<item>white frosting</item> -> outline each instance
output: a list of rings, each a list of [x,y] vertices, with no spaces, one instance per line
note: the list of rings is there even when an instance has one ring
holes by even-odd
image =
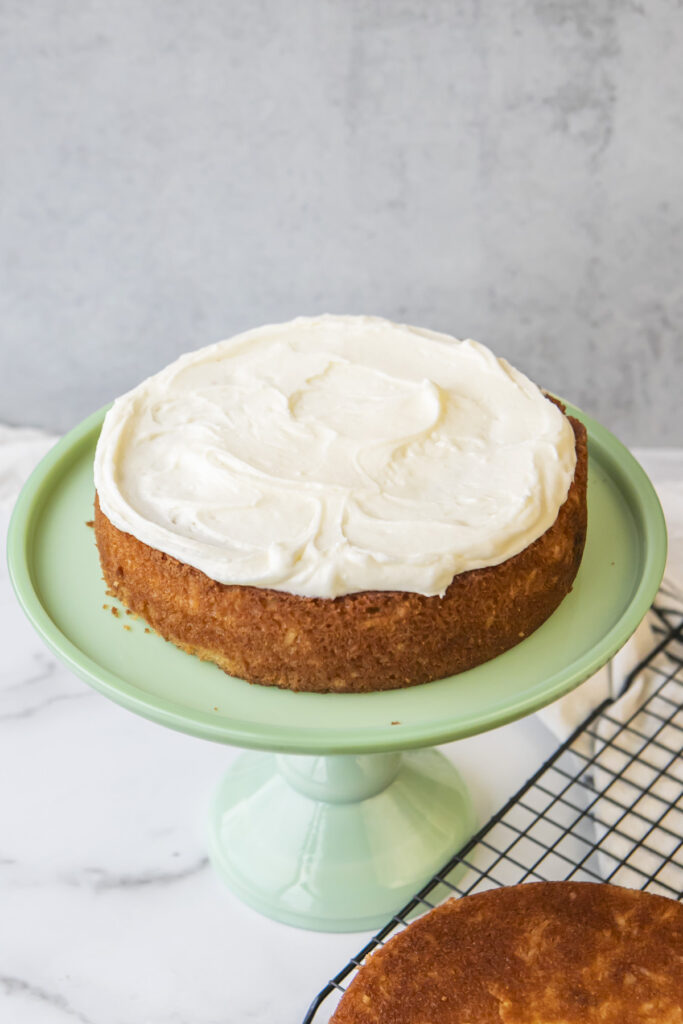
[[[106,416],[96,452],[95,482],[103,512],[115,526],[222,583],[261,586],[300,595],[329,598],[362,590],[396,590],[442,595],[456,573],[498,564],[522,550],[552,526],[573,478],[576,459],[573,430],[561,412],[523,375],[480,344],[376,318],[329,315],[262,327],[186,355],[117,400]]]

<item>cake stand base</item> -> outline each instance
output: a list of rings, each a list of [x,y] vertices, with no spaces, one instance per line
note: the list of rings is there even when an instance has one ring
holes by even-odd
[[[287,924],[322,931],[355,931],[379,928],[474,834],[475,818],[470,797],[457,771],[442,754],[430,748],[406,753],[312,756],[245,753],[235,763],[218,789],[210,813],[209,852],[216,871],[239,898],[265,915]]]

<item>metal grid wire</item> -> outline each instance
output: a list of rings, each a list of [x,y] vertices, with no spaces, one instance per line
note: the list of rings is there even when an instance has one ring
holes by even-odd
[[[489,822],[424,886],[316,996],[302,1024],[325,1024],[366,956],[419,916],[451,896],[462,896],[499,886],[532,881],[569,880],[607,882],[650,891],[676,899],[683,899],[683,622],[679,604],[663,589],[653,609],[656,647],[627,677],[619,697],[602,703]]]

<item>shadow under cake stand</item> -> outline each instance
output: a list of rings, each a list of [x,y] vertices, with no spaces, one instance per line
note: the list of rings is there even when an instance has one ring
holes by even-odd
[[[93,513],[92,457],[106,409],[94,414],[60,441],[35,470],[19,497],[10,526],[8,552],[11,577],[24,611],[50,648],[82,679],[124,707],[158,723],[206,739],[250,749],[234,762],[214,797],[209,824],[209,851],[216,870],[239,897],[265,915],[293,925],[331,931],[375,929],[400,907],[461,847],[476,829],[467,788],[450,762],[431,746],[489,730],[540,709],[589,677],[623,645],[651,604],[663,574],[667,538],[661,508],[648,478],[627,450],[599,424],[568,406],[587,426],[589,438],[589,522],[586,549],[573,590],[544,625],[515,648],[472,671],[413,688],[359,695],[298,693],[249,684],[183,652],[129,618],[130,631],[123,631],[121,619],[102,611],[105,592],[92,531],[85,526]]]

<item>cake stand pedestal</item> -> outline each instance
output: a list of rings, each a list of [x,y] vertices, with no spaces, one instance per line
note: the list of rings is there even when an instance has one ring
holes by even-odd
[[[92,534],[93,454],[105,410],[96,413],[69,434],[42,461],[22,491],[9,528],[8,555],[11,579],[26,614],[52,650],[89,684],[123,706],[158,723],[202,738],[252,749],[237,760],[217,791],[211,810],[208,843],[215,868],[237,894],[260,911],[286,923],[323,930],[355,930],[378,927],[433,875],[474,832],[475,822],[467,790],[450,762],[430,747],[499,726],[530,713],[565,694],[601,667],[628,640],[655,596],[665,565],[666,536],[662,511],[648,479],[627,450],[599,424],[568,406],[587,425],[589,440],[589,522],[586,549],[573,591],[544,625],[515,648],[467,673],[409,689],[365,694],[308,694],[250,685],[165,643],[106,595]]]
[[[312,757],[249,752],[241,756],[218,788],[210,813],[209,852],[216,870],[239,897],[260,912],[292,925],[330,931],[361,930],[377,928],[413,895],[473,834],[476,822],[468,792],[454,766],[437,750],[427,749],[400,754],[336,755]]]

